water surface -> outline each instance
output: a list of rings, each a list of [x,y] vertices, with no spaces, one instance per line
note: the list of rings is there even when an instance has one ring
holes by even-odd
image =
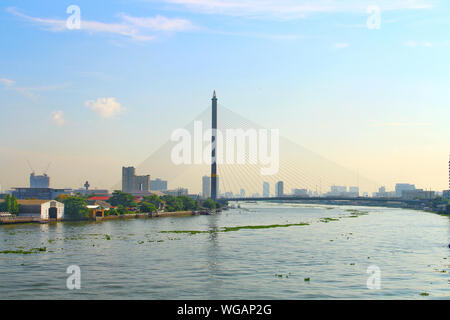
[[[330,299],[450,299],[449,267],[450,219],[444,216],[418,211],[387,208],[318,206],[294,204],[247,203],[236,209],[212,216],[122,220],[93,223],[62,223],[47,225],[30,225],[0,226],[0,251],[13,250],[27,251],[33,248],[47,249],[29,254],[0,253],[0,299]],[[67,275],[66,270],[69,265],[78,265],[81,269],[81,290],[68,290],[66,286]],[[381,290],[367,289],[368,270],[369,266],[377,266],[381,272]],[[223,228],[239,226],[281,225],[308,223],[308,225],[259,229],[247,228],[225,232]],[[200,233],[166,232],[162,231],[212,231]],[[365,215],[354,214],[351,209],[369,213]]]

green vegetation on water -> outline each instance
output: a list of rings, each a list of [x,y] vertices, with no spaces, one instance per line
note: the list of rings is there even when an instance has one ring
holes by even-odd
[[[44,248],[33,248],[29,250],[10,250],[0,251],[0,254],[30,254],[42,252],[46,252],[47,251],[46,247],[42,247]]]
[[[310,225],[307,223],[299,223],[297,224],[286,224],[282,225],[278,224],[272,225],[267,225],[247,226],[225,227],[221,229],[217,230],[199,231],[195,231],[191,230],[187,231],[183,230],[163,231],[160,231],[160,233],[184,233],[194,235],[194,234],[224,232],[230,232],[242,230],[246,229],[247,230],[264,229],[277,228],[281,228],[297,226],[303,226]]]
[[[320,221],[326,223],[333,221],[339,221],[339,219],[335,218],[321,218]]]
[[[368,215],[369,212],[365,211],[362,211],[354,209],[347,209],[346,211],[352,214],[350,217],[366,215]]]
[[[270,225],[248,226],[227,227],[224,227],[222,231],[219,232],[224,232],[237,231],[245,229],[262,229],[277,228],[281,228],[297,226],[303,226],[310,225],[307,223],[299,223],[297,224],[288,224],[282,225],[278,224]]]

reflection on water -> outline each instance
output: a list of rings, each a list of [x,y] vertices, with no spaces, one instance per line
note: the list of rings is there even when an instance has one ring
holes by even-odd
[[[45,225],[0,226],[0,266],[0,299],[6,299],[224,299],[324,299],[328,298],[365,299],[449,299],[449,218],[424,212],[386,208],[344,207],[331,207],[291,204],[241,204],[242,208],[224,212],[218,215],[175,218],[144,219],[90,223],[64,223]],[[68,290],[66,268],[71,265],[78,265],[81,269],[81,290]],[[381,290],[367,289],[368,270],[371,265],[381,269]],[[47,250],[27,254],[10,252],[29,251],[35,247]],[[249,226],[245,229],[224,229],[224,227]],[[215,231],[219,232],[185,233],[180,231]],[[258,229],[261,225],[279,225],[272,228]],[[309,224],[289,227],[282,226],[301,223]],[[179,231],[166,234],[160,231]]]

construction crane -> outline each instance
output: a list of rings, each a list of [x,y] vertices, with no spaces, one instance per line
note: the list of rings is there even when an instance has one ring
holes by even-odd
[[[42,173],[45,175],[47,175],[47,173],[52,163],[50,161],[46,168],[44,172]]]
[[[26,159],[27,162],[33,174],[35,173],[35,172],[28,159]]]

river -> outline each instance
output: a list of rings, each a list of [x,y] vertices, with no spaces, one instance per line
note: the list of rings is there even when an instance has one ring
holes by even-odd
[[[0,226],[0,299],[450,299],[449,265],[450,221],[449,217],[419,211],[374,207],[325,206],[300,204],[241,203],[241,208],[232,209],[216,215],[123,220],[88,223],[65,223],[37,225]],[[80,268],[80,290],[67,289],[67,268],[73,264]],[[374,275],[367,270],[380,271]]]

